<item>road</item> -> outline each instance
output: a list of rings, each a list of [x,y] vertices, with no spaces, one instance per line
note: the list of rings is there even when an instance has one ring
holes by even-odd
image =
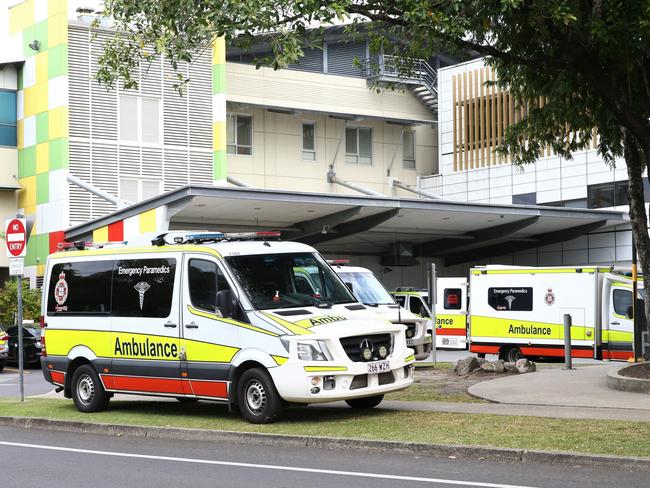
[[[592,488],[617,486],[648,488],[647,473],[631,472],[620,470],[535,464],[515,464],[457,459],[421,457],[387,453],[371,453],[360,451],[278,447],[231,443],[225,444],[163,439],[118,437],[5,427],[0,427],[0,457],[3,461],[2,485],[40,488],[45,484],[64,488],[132,486],[155,487],[177,486],[207,487],[281,487],[308,486],[314,488],[349,487],[353,488],[438,487],[451,486],[501,488],[584,488],[586,483]]]

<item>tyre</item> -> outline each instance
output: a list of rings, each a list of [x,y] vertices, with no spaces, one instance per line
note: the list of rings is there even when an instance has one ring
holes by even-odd
[[[346,400],[346,403],[351,407],[357,409],[368,409],[373,408],[380,404],[384,397],[384,394],[368,397]]]
[[[1,374],[3,370],[6,362],[5,360],[0,360],[0,372]]]
[[[85,413],[97,412],[105,409],[109,402],[110,398],[108,394],[104,389],[102,384],[93,366],[88,364],[84,364],[77,368],[74,373],[72,379],[72,397],[75,405],[78,410]]]
[[[269,374],[266,370],[259,368],[253,368],[244,372],[239,380],[237,388],[237,400],[240,412],[247,421],[258,424],[274,422],[280,417],[286,405],[284,401],[279,395]]]
[[[500,359],[505,360],[503,361],[514,363],[518,360],[524,357],[520,349],[516,346],[506,348],[502,348],[499,355]]]

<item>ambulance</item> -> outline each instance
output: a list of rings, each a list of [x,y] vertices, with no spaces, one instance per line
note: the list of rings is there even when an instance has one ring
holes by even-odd
[[[373,309],[360,303],[316,250],[304,244],[278,241],[279,233],[172,232],[136,241],[94,247],[82,242],[63,244],[63,250],[47,257],[43,290],[42,317],[43,336],[42,363],[44,377],[84,412],[104,410],[115,393],[173,397],[181,401],[214,400],[238,409],[247,421],[266,424],[279,418],[287,404],[306,404],[345,400],[352,408],[372,408],[380,403],[386,393],[404,389],[413,383],[414,351],[406,346],[406,326],[379,319]],[[315,268],[321,285],[316,293],[301,286],[299,269]]]
[[[467,285],[467,279],[454,277],[455,278],[437,278],[436,283],[435,325],[436,329],[435,338],[437,349],[463,350],[467,349],[467,306],[468,302]],[[428,291],[409,287],[401,287],[391,293],[399,304],[418,316],[430,318],[431,314],[428,302]]]
[[[608,268],[591,266],[569,267],[536,267],[486,266],[470,269],[470,351],[480,354],[498,354],[503,360],[514,361],[520,358],[564,357],[564,336],[563,315],[568,314],[572,317],[571,338],[573,357],[603,359],[627,360],[633,356],[633,293],[631,276]],[[643,284],[640,283],[636,300],[643,300]],[[638,307],[643,311],[643,302],[638,303]]]
[[[374,309],[382,318],[392,323],[406,325],[406,334],[407,346],[414,349],[416,360],[425,360],[430,356],[432,345],[432,338],[430,332],[429,320],[408,311],[396,303],[391,295],[373,273],[369,269],[355,266],[349,266],[349,260],[340,259],[327,261],[334,270],[358,299],[363,304]]]

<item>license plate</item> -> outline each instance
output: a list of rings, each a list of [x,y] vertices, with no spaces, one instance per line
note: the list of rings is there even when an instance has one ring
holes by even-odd
[[[414,340],[412,339],[407,339],[406,341],[407,347],[410,347],[414,345]]]
[[[370,363],[367,365],[369,374],[374,374],[388,372],[390,371],[390,366],[389,361],[381,361],[383,362],[378,362]]]

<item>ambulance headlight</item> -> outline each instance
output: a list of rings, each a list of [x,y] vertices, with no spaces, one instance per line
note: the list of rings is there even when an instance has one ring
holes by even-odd
[[[298,359],[305,361],[331,361],[332,357],[324,341],[312,340],[300,341],[297,343]]]

